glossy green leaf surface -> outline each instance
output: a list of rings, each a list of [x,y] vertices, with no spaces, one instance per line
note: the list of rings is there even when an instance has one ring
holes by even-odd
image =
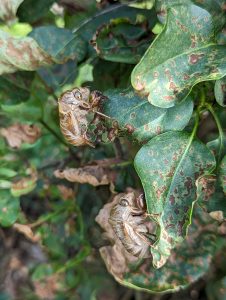
[[[169,109],[159,108],[152,105],[148,102],[146,97],[139,96],[132,88],[124,90],[117,89],[106,91],[104,94],[109,98],[104,102],[103,111],[104,114],[116,120],[120,129],[129,135],[135,140],[139,142],[146,142],[156,135],[172,130],[182,130],[188,123],[191,117],[193,110],[193,103],[191,97],[174,107]]]
[[[217,45],[215,41],[215,20],[207,9],[193,4],[189,1],[174,1],[175,6],[171,5],[167,12],[167,22],[164,29],[161,33],[154,41],[133,71],[131,79],[134,88],[148,95],[148,99],[150,103],[156,106],[168,108],[173,106],[185,98],[189,93],[194,85],[205,80],[214,80],[219,79],[226,74],[226,69],[225,56],[226,50],[225,46]]]
[[[224,107],[226,107],[226,77],[223,78],[218,80],[217,80],[215,84],[215,89],[214,89],[216,101],[218,102],[218,104]]]
[[[189,133],[181,132],[168,132],[154,138],[140,149],[135,158],[134,164],[137,172],[141,180],[145,193],[148,212],[158,225],[158,239],[152,247],[151,252],[153,256],[153,265],[158,268],[164,265],[170,254],[171,249],[175,247],[177,243],[181,243],[186,235],[187,229],[191,222],[192,209],[196,196],[195,180],[200,176],[211,171],[215,166],[215,158],[208,148],[198,140],[192,138]]]
[[[2,191],[1,189],[0,194],[0,224],[3,226],[9,226],[13,224],[16,220],[18,216],[20,207],[19,202],[20,201],[16,198],[12,197],[8,191]]]

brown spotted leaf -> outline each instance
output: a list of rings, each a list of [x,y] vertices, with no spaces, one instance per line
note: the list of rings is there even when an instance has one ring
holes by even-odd
[[[75,35],[69,30],[52,26],[44,26],[35,29],[31,32],[29,37],[24,37],[20,38],[14,37],[3,31],[0,31],[0,74],[7,73],[11,73],[17,70],[25,70],[30,71],[35,70],[43,66],[47,66],[56,63],[61,64],[71,59],[76,59],[77,62],[83,59],[86,52],[86,44],[83,39]]]
[[[31,228],[27,225],[16,223],[14,223],[13,226],[13,228],[17,231],[21,233],[29,240],[33,242],[37,242],[39,239],[38,235],[35,235]]]
[[[106,100],[103,104],[103,108],[102,112],[109,117],[111,117],[110,123],[112,119],[116,121],[121,132],[123,132],[128,136],[141,143],[148,141],[153,137],[167,131],[182,130],[188,123],[191,117],[193,110],[193,102],[191,97],[189,97],[184,101],[176,106],[169,109],[161,108],[152,105],[151,106],[146,97],[136,94],[132,88],[129,88],[125,90],[117,89],[105,91]]]
[[[160,292],[175,291],[181,288],[185,288],[203,276],[208,270],[213,257],[222,247],[224,243],[224,237],[216,234],[217,230],[217,225],[213,223],[206,213],[203,212],[196,206],[194,211],[193,222],[189,230],[189,234],[185,241],[178,248],[173,250],[169,259],[165,265],[159,269],[155,269],[150,262],[150,258],[140,260],[128,253],[120,242],[116,237],[108,221],[110,215],[110,211],[117,201],[117,195],[112,202],[106,204],[100,211],[96,220],[105,232],[104,236],[108,238],[111,244],[100,248],[100,253],[105,263],[108,270],[120,284],[127,286],[127,287],[150,292]]]
[[[224,45],[218,45],[215,38],[216,32],[216,28],[220,27],[216,20],[223,20],[223,11],[217,3],[213,2],[211,9],[209,7],[208,1],[193,1],[196,2],[204,2],[203,6],[196,5],[190,1],[181,1],[157,1],[161,4],[167,3],[167,21],[164,29],[151,45],[133,71],[131,79],[133,87],[137,90],[147,95],[150,103],[156,106],[164,108],[168,108],[183,100],[189,93],[194,85],[203,81],[221,79],[226,73],[226,49]],[[216,17],[219,8],[220,14]]]
[[[216,100],[220,106],[226,107],[226,77],[224,77],[221,79],[216,81],[214,91]]]
[[[6,32],[0,31],[0,74],[6,73],[10,73],[14,72],[18,70],[24,70],[31,71],[36,69],[42,66],[46,66],[51,64],[54,62],[50,55],[41,49],[35,40],[29,37],[18,38],[11,36]]]
[[[34,144],[38,138],[39,138],[41,133],[39,128],[37,126],[24,124],[17,123],[7,128],[1,128],[0,131],[0,135],[2,135],[7,141],[10,147],[15,148],[20,148],[23,143]]]
[[[204,175],[197,179],[196,183],[197,191],[197,202],[202,208],[205,212],[209,213],[209,214],[213,219],[218,221],[221,222],[226,219],[226,201],[224,193],[221,186],[220,178],[214,175]]]
[[[154,138],[140,149],[135,158],[135,167],[144,188],[148,211],[151,217],[158,225],[157,235],[158,239],[152,247],[151,251],[153,256],[153,265],[158,268],[164,265],[168,258],[172,249],[179,243],[183,241],[186,235],[188,227],[191,221],[192,209],[196,194],[195,180],[202,175],[211,171],[215,166],[215,158],[208,148],[198,140],[194,139],[190,134],[183,132],[168,132]]]

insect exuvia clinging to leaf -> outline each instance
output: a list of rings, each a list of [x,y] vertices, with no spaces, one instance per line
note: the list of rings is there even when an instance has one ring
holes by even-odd
[[[103,94],[98,91],[91,91],[85,87],[81,87],[79,88],[75,88],[64,93],[62,95],[58,100],[61,130],[67,141],[75,146],[88,145],[94,147],[94,145],[89,136],[88,132],[88,128],[90,124],[92,124],[97,127],[101,119],[109,118],[100,112],[101,106],[103,102],[106,98]]]
[[[155,237],[155,235],[150,233],[148,227],[146,210],[145,203],[143,198],[143,194],[138,195],[134,192],[129,192],[121,196],[117,204],[112,207],[110,214],[109,223],[111,224],[116,235],[118,237],[125,248],[131,254],[140,258],[146,258],[151,256],[150,249],[151,246],[154,242],[151,237]]]

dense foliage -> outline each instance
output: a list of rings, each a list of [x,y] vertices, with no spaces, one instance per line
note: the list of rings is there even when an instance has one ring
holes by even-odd
[[[0,206],[1,244],[0,299],[122,299],[140,299],[139,291],[158,292],[176,292],[181,288],[191,288],[202,277],[207,283],[196,287],[209,299],[223,300],[226,296],[225,240],[226,236],[226,51],[226,2],[222,0],[145,0],[141,1],[73,0],[2,0],[0,5]],[[138,258],[130,254],[116,237],[108,220],[111,214],[113,205],[118,205],[120,195],[130,196],[145,193],[146,215],[152,235],[146,238],[150,243],[147,256]],[[58,112],[64,95],[76,87],[81,92],[78,96],[92,102],[86,107],[74,107],[70,103],[68,114],[73,122],[69,132],[78,127],[77,134],[83,134],[85,146],[77,147],[69,143],[62,126],[62,117]],[[139,236],[141,223],[134,221],[133,236]]]

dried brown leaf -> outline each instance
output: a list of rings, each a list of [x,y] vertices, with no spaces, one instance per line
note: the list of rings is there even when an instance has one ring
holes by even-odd
[[[0,3],[0,19],[1,19],[6,22],[11,22],[16,21],[16,13],[19,6],[24,0],[1,0]]]
[[[31,144],[35,143],[38,138],[39,138],[41,133],[40,128],[34,125],[21,124],[17,123],[9,127],[0,129],[0,134],[4,137],[5,137],[10,147],[15,148],[20,148],[22,144],[22,143],[26,143]]]
[[[110,171],[101,167],[97,165],[98,166],[86,166],[82,168],[68,168],[64,170],[57,170],[53,173],[57,178],[64,179],[65,179],[71,182],[76,182],[84,184],[84,183],[88,183],[94,186],[106,185],[110,184],[113,180],[115,172],[114,171]]]
[[[73,191],[74,190],[64,185],[57,185],[58,188],[60,192],[63,199],[66,200],[74,199],[75,197],[75,192]]]
[[[15,223],[13,226],[13,228],[17,231],[21,233],[29,240],[33,242],[38,242],[40,238],[39,237],[39,236],[34,234],[30,227],[28,225],[18,224],[20,223]]]
[[[42,299],[50,300],[55,299],[57,292],[60,288],[60,283],[62,280],[61,275],[57,274],[53,274],[53,275],[47,277],[46,276],[44,280],[35,281],[33,282],[35,290],[35,294]]]
[[[217,221],[222,222],[224,220],[224,216],[222,211],[213,211],[209,213],[210,217]]]

